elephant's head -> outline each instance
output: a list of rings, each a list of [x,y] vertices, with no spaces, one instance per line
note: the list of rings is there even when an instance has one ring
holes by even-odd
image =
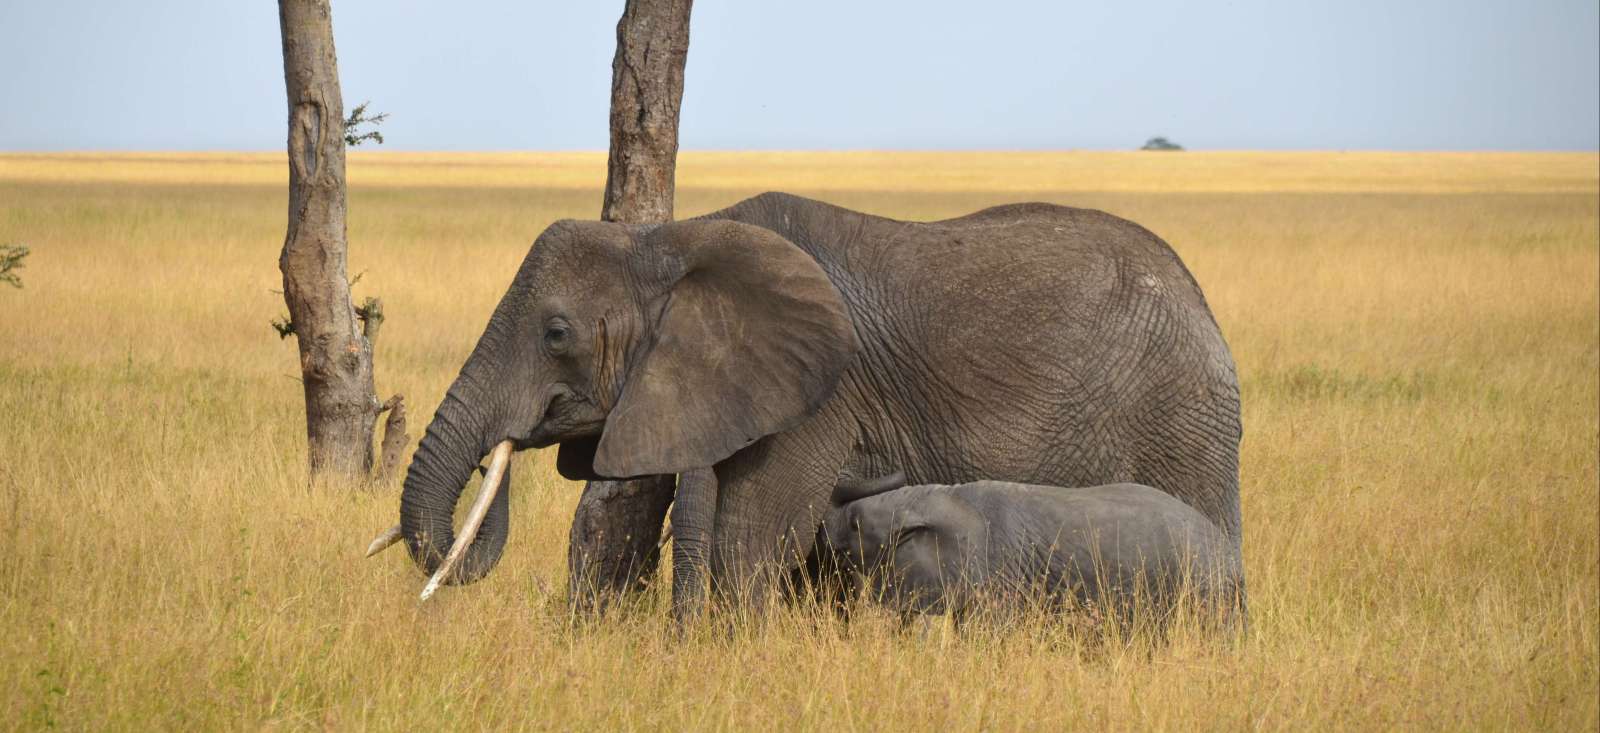
[[[414,562],[432,573],[453,541],[452,513],[467,478],[491,447],[508,439],[519,449],[559,445],[557,469],[569,479],[669,474],[713,465],[760,438],[796,425],[828,399],[859,345],[839,293],[810,255],[770,230],[730,221],[689,221],[650,227],[562,220],[539,236],[429,425],[406,475],[401,504],[401,529]],[[498,497],[451,582],[469,582],[488,572],[498,560],[506,535],[506,502]]]

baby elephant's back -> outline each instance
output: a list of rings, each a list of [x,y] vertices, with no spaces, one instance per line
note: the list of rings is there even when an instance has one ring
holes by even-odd
[[[1078,592],[1091,598],[1103,591],[1124,593],[1149,592],[1163,594],[1185,581],[1206,594],[1234,587],[1238,582],[1239,564],[1231,542],[1211,521],[1187,504],[1153,487],[1129,483],[1077,488],[1068,488],[983,481],[959,487],[958,493],[990,521],[991,556],[1010,557],[1022,566],[1009,569],[1025,577],[1037,577],[1041,571],[1078,587]]]

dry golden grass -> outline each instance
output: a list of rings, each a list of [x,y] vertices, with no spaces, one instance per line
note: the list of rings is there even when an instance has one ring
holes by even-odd
[[[1558,153],[1285,152],[1269,154],[1217,151],[1162,157],[1132,152],[690,152],[679,155],[679,178],[692,189],[823,191],[989,192],[1032,194],[1051,191],[1094,192],[1405,192],[1588,193],[1595,187],[1596,159],[1593,155]],[[605,153],[587,152],[471,153],[398,153],[362,151],[350,153],[350,185],[369,188],[517,188],[578,190],[601,188],[605,179]],[[188,153],[5,154],[6,179],[35,181],[247,185],[280,186],[286,174],[281,153]]]
[[[888,216],[935,219],[1006,201],[1037,199],[1105,209],[1143,223],[1173,243],[1204,287],[1241,367],[1246,423],[1242,478],[1254,634],[1235,648],[1182,638],[1164,649],[1087,647],[1048,623],[966,637],[901,635],[879,614],[848,629],[798,609],[726,633],[700,627],[681,640],[669,635],[663,597],[590,627],[569,628],[562,599],[566,528],[577,494],[536,453],[519,456],[513,491],[513,537],[502,565],[487,581],[416,604],[421,578],[399,552],[364,562],[364,543],[396,516],[397,486],[359,494],[305,489],[300,397],[292,342],[280,342],[266,324],[283,310],[275,264],[286,212],[281,155],[0,155],[0,241],[32,245],[23,291],[0,289],[0,722],[21,728],[727,728],[964,729],[1362,727],[1593,729],[1600,720],[1600,476],[1600,158],[1592,154],[1054,154],[702,153],[683,156],[680,214],[701,213],[766,188],[787,189]],[[367,154],[352,155],[351,232],[357,296],[382,295],[390,318],[377,349],[380,390],[408,394],[417,423],[425,423],[533,237],[553,218],[594,216],[604,161],[597,154]]]

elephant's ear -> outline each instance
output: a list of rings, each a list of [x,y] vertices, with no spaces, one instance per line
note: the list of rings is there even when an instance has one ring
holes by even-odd
[[[662,282],[661,294],[645,309],[657,319],[641,353],[634,356],[616,404],[610,412],[595,455],[594,468],[599,474],[617,477],[674,473],[713,465],[760,438],[792,427],[821,407],[860,347],[840,294],[812,257],[776,233],[754,226],[729,221],[689,221],[660,226],[638,243],[635,260],[641,279]]]

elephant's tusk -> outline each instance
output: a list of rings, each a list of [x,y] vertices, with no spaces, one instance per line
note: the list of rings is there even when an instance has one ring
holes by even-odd
[[[370,543],[365,556],[369,558],[398,542],[402,536],[402,532],[401,525],[397,524],[382,533]]]
[[[513,450],[512,441],[500,442],[491,452],[490,461],[479,492],[451,549],[420,595],[419,601],[427,601],[451,573],[474,539],[498,490]]]

